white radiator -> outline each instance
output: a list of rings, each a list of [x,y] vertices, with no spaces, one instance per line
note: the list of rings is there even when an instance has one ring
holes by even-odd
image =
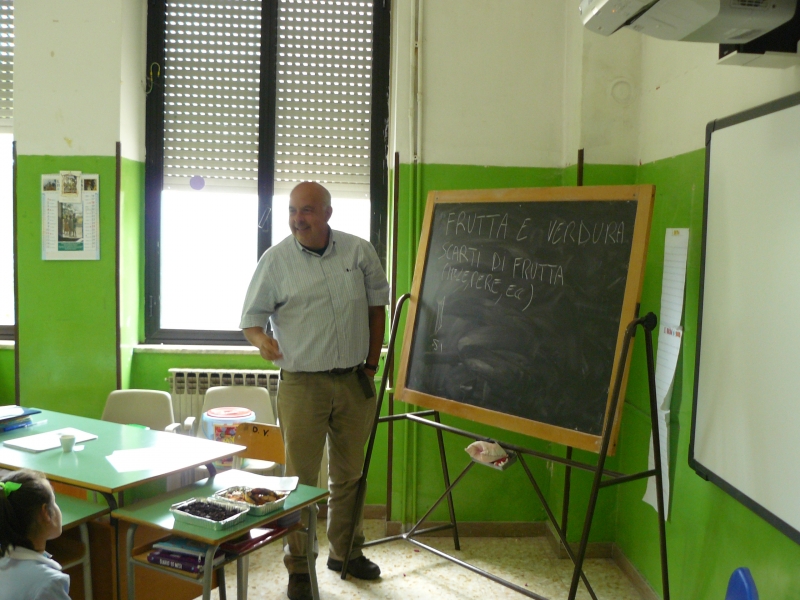
[[[205,393],[210,387],[243,385],[264,387],[269,391],[274,413],[277,415],[277,392],[279,380],[279,370],[247,370],[171,368],[168,380],[171,384],[171,392],[174,416],[177,422],[183,423],[187,417],[194,416],[199,424]]]

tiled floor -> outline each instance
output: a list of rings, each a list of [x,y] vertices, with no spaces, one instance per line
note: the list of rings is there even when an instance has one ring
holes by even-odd
[[[340,580],[340,574],[326,569],[327,539],[324,531],[325,521],[321,521],[319,529],[320,551],[317,568],[321,600],[348,599],[354,598],[399,600],[416,599],[457,600],[518,599],[524,596],[407,542],[397,541],[375,546],[365,551],[366,555],[380,565],[383,574],[379,580],[368,582],[354,579]],[[461,538],[461,551],[453,551],[452,538],[426,538],[425,542],[476,566],[553,600],[566,599],[572,574],[571,562],[554,557],[546,538]],[[288,576],[283,565],[281,544],[276,543],[250,555],[249,598],[261,600],[285,599]],[[604,600],[641,600],[639,593],[611,559],[586,560],[585,571],[599,599]],[[227,566],[226,575],[228,598],[236,598],[236,564]],[[383,521],[367,521],[365,527],[368,540],[383,537]],[[582,600],[591,598],[582,585],[577,596]],[[211,598],[219,598],[215,590]]]

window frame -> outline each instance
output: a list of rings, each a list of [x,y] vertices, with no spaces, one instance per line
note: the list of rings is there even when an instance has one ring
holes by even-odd
[[[146,97],[145,222],[145,284],[143,304],[146,344],[249,345],[241,331],[166,329],[160,327],[160,274],[161,196],[163,184],[165,93],[162,77],[156,75],[148,84],[150,91]],[[385,269],[387,257],[388,221],[388,138],[390,59],[390,25],[391,5],[389,0],[373,0],[373,33],[370,141],[370,160],[371,240]],[[258,215],[268,215],[263,223],[252,223],[257,239],[258,257],[272,245],[272,200],[274,184],[277,63],[279,0],[262,0],[258,169]],[[147,45],[148,74],[153,64],[164,65],[166,42],[166,0],[148,0]]]
[[[13,261],[13,284],[14,306],[14,325],[0,325],[0,340],[6,341],[9,340],[17,342],[17,325],[19,321],[18,278],[18,266],[17,262],[18,250],[17,215],[17,165],[16,142],[15,139],[12,143],[12,228],[13,241],[12,243]]]

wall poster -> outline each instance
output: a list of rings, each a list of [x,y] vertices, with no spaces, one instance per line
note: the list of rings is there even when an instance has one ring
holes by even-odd
[[[99,176],[95,174],[86,174],[76,171],[62,171],[57,174],[45,174],[41,176],[42,218],[42,260],[99,260]]]

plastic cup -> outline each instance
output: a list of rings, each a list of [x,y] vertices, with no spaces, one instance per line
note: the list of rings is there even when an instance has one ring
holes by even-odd
[[[74,446],[76,441],[75,435],[70,434],[60,435],[60,441],[62,448],[63,452],[67,453],[73,451]]]

